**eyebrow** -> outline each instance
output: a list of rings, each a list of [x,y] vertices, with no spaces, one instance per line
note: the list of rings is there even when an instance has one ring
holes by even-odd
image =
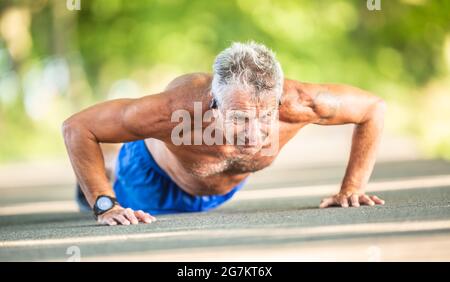
[[[246,116],[244,117],[250,116],[248,112],[240,110],[231,110],[231,114],[233,115],[240,116]]]

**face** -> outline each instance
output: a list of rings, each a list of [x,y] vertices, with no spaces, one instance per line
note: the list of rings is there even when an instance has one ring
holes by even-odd
[[[263,146],[269,146],[271,137],[274,133],[274,129],[278,124],[278,102],[275,95],[268,95],[255,99],[251,93],[236,90],[227,94],[227,98],[223,100],[218,109],[222,127],[226,132],[228,141],[232,138],[233,143],[242,151],[249,153],[255,153],[260,150]]]

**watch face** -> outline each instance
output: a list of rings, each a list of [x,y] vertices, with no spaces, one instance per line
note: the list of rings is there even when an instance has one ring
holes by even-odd
[[[107,197],[100,197],[97,202],[97,207],[101,210],[106,210],[110,209],[113,205],[113,203],[111,199]]]

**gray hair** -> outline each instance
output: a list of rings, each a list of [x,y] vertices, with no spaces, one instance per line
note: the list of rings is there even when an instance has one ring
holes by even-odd
[[[254,42],[244,43],[235,42],[228,48],[219,53],[215,59],[213,66],[213,77],[211,89],[214,98],[219,105],[222,103],[225,93],[231,89],[240,89],[249,91],[257,97],[265,95],[276,95],[277,100],[280,100],[283,88],[284,77],[282,69],[273,52],[265,46]]]

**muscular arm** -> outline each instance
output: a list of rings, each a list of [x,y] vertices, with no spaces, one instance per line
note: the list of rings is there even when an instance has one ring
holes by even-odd
[[[350,156],[345,175],[342,182],[340,194],[335,198],[326,200],[321,206],[324,207],[334,204],[339,204],[345,207],[349,205],[348,200],[355,206],[359,206],[359,202],[367,204],[382,203],[383,201],[375,197],[373,199],[365,197],[361,199],[357,200],[353,194],[363,195],[365,186],[366,186],[371,174],[375,163],[377,150],[381,139],[384,122],[384,117],[386,106],[384,101],[378,97],[360,89],[354,87],[341,85],[327,85],[299,84],[299,100],[302,104],[310,109],[310,121],[315,124],[326,125],[355,124],[353,136]]]
[[[150,137],[159,138],[164,138],[167,126],[170,122],[170,117],[167,113],[168,98],[162,94],[158,94],[137,99],[119,99],[98,104],[88,108],[74,115],[65,121],[62,128],[65,143],[74,171],[82,189],[91,207],[98,195],[108,195],[113,196],[113,191],[106,176],[103,156],[99,143],[117,143],[142,139]]]

